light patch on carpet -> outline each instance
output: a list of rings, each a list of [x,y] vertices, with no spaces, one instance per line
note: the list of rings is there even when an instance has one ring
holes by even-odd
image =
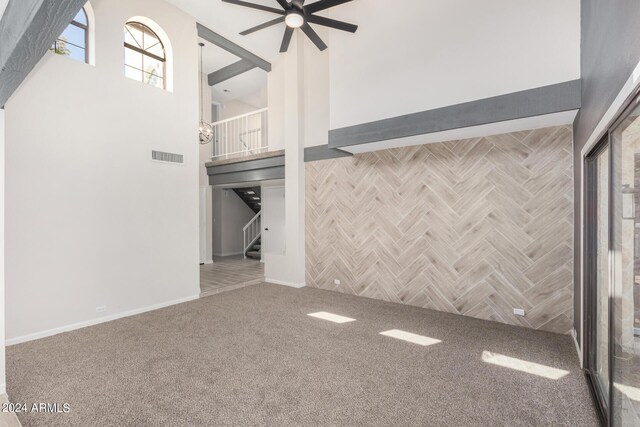
[[[309,313],[308,316],[341,324],[351,322],[357,320],[351,318],[338,315],[326,312],[318,312],[316,313]]]
[[[622,384],[618,383],[614,383],[614,387],[630,399],[635,401],[640,402],[640,388],[635,387]]]
[[[487,363],[516,370],[549,379],[557,380],[569,374],[568,371],[555,368],[503,355],[486,351],[483,351],[482,356],[482,360]]]
[[[423,346],[427,346],[439,343],[442,341],[436,339],[396,329],[382,332],[379,334],[386,336],[394,338]]]

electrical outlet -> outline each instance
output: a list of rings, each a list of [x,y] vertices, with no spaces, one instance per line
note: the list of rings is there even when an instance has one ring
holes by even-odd
[[[341,283],[342,282],[338,279],[335,279],[334,282],[335,285],[340,285]]]
[[[99,306],[95,308],[96,312],[97,313],[101,313],[106,312],[107,308],[106,306]]]
[[[514,315],[519,316],[525,316],[525,311],[522,309],[514,309],[513,311]]]

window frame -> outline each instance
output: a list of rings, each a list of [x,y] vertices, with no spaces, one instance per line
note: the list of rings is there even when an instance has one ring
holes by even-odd
[[[85,47],[83,48],[68,41],[64,41],[64,43],[67,43],[75,47],[80,48],[84,50],[84,63],[89,65],[89,47],[89,31],[90,23],[87,11],[86,10],[86,6],[82,6],[81,10],[84,15],[87,24],[83,24],[79,22],[74,19],[69,23],[63,32],[71,25],[72,25],[81,29],[84,31],[84,37]],[[53,52],[58,55],[63,56],[69,56],[67,55],[57,54],[57,45],[59,40],[62,41],[60,38],[62,36],[62,32],[54,41],[53,46]]]
[[[144,30],[149,32],[152,36],[156,38],[161,46],[164,57],[161,57],[139,47],[126,42],[126,38],[123,42],[123,47],[130,49],[144,56],[146,56],[162,63],[162,89],[167,91],[167,50],[160,36],[147,25],[138,21],[129,21],[125,23],[124,30],[129,32],[127,26],[132,25],[137,25],[143,27]],[[141,69],[131,66],[124,62],[125,72],[127,67],[137,70],[142,72],[142,77],[146,74],[151,74]],[[126,77],[131,79],[150,86],[159,87],[146,82],[143,80],[139,80],[128,77]]]

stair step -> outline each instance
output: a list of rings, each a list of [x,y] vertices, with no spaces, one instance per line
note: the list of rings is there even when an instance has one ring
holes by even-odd
[[[261,244],[255,244],[254,246],[253,244],[253,249],[255,250],[260,251],[261,247]]]
[[[245,254],[249,257],[254,258],[261,258],[261,253],[257,251],[250,251]]]

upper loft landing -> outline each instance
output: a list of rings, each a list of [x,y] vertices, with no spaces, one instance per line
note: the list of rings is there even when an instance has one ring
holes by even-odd
[[[210,155],[212,161],[221,161],[238,159],[242,159],[258,155],[267,154],[269,150],[268,133],[268,108],[263,108],[258,110],[232,117],[212,123],[213,139],[211,143],[211,151]]]

